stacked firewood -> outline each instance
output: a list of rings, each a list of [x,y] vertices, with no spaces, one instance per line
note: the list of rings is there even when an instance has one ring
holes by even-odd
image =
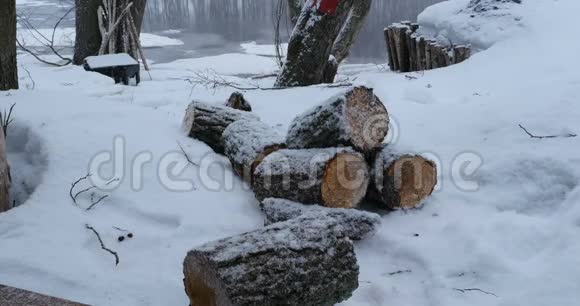
[[[220,105],[192,102],[186,111],[183,126],[189,136],[202,141],[231,161],[234,171],[251,186],[266,217],[266,227],[252,232],[210,243],[191,251],[184,261],[185,286],[192,305],[333,305],[348,298],[358,286],[358,268],[352,242],[372,234],[381,222],[378,214],[356,209],[365,197],[385,209],[410,208],[419,206],[433,191],[437,177],[435,164],[419,155],[402,153],[383,145],[389,126],[389,115],[384,105],[369,87],[355,87],[335,96],[294,118],[285,138],[277,133],[254,114]]]
[[[400,23],[396,23],[384,29],[384,35],[387,45],[389,65],[392,71],[408,72],[428,70],[440,68],[463,62],[471,56],[471,47],[467,45],[447,45],[441,44],[432,38],[420,35],[417,32],[419,25],[415,23],[405,22]]]

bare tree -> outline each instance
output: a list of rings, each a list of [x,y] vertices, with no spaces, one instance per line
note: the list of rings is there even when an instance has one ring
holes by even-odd
[[[0,90],[18,89],[18,79],[16,53],[16,5],[15,0],[0,0]]]
[[[289,42],[286,62],[278,77],[276,87],[305,86],[323,83],[333,83],[340,64],[347,56],[367,18],[372,4],[372,0],[322,0],[316,3],[310,0],[302,6],[301,14],[296,20],[296,24]],[[290,19],[294,16],[299,0],[288,0]]]
[[[111,39],[112,43],[108,44],[110,53],[127,52],[137,59],[137,46],[128,46],[127,37],[131,36],[130,32],[137,32],[137,37],[140,33],[147,2],[147,0],[119,1],[115,0],[76,0],[76,34],[74,64],[81,65],[86,57],[98,54],[102,44],[102,36],[99,26],[99,15],[99,8],[104,3],[108,7],[114,8],[113,16],[116,16],[126,8],[128,3],[132,3],[130,16],[136,29],[132,29],[127,23],[123,22],[112,35]],[[117,20],[108,20],[110,26]]]

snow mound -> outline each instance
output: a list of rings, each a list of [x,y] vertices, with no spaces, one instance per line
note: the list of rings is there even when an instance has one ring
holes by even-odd
[[[34,132],[31,128],[16,121],[9,126],[7,137],[7,156],[11,169],[11,175],[12,181],[10,193],[14,206],[18,206],[24,203],[41,183],[48,164],[47,156],[44,149],[42,142],[38,134]]]
[[[450,0],[431,6],[418,16],[418,22],[421,26],[417,33],[433,37],[442,44],[471,44],[475,51],[487,49],[495,43],[519,35],[526,25],[521,6],[516,1],[480,0]]]

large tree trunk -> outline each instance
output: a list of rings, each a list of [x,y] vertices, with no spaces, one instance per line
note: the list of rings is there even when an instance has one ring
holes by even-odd
[[[258,121],[260,119],[255,115],[248,112],[236,110],[229,107],[209,104],[194,101],[187,108],[182,127],[185,132],[191,137],[199,140],[205,143],[209,146],[217,153],[224,154],[224,147],[222,141],[222,134],[227,127],[238,120],[242,119]]]
[[[290,150],[280,150],[269,155],[256,167],[253,177],[253,189],[258,200],[262,200],[266,198],[281,198],[307,204],[320,204],[328,207],[345,208],[356,208],[364,196],[369,182],[368,167],[363,156],[348,148],[331,148],[329,149]]]
[[[0,0],[0,91],[14,89],[18,89],[17,59],[16,58],[16,7],[15,0]]]
[[[303,6],[300,16],[296,19],[296,13],[300,0],[288,0],[291,21],[297,20],[289,43],[286,62],[275,85],[279,87],[302,86],[324,83],[333,83],[339,66],[348,55],[370,12],[372,0],[331,0],[309,1]]]
[[[2,127],[0,125],[0,213],[9,210],[12,206],[10,199],[10,190],[11,182],[10,169],[7,158],[6,153],[6,141]]]
[[[296,149],[319,148],[325,148],[341,146],[349,146],[362,153],[368,155],[380,146],[388,132],[389,116],[384,104],[374,94],[372,89],[364,87],[356,87],[336,96],[296,117],[291,124],[288,132],[286,141],[289,148]]]
[[[259,163],[267,156],[273,152],[286,147],[283,137],[276,132],[269,126],[261,121],[251,120],[238,120],[227,127],[223,133],[222,138],[225,154],[229,159],[235,172],[247,182],[252,183],[252,174]]]
[[[315,3],[312,0],[308,0],[304,6],[290,39],[288,48],[286,61],[282,70],[278,76],[276,83],[276,87],[306,86],[323,83],[324,77],[324,71],[331,54],[334,42],[343,25],[346,14],[352,6],[354,0],[343,0],[339,2],[337,7],[329,11],[324,11]]]
[[[342,29],[334,43],[331,53],[339,64],[347,57],[351,48],[363,27],[368,16],[372,5],[372,0],[356,0],[351,9]]]
[[[345,229],[337,219],[327,218],[321,214],[310,214],[289,221],[277,223],[259,230],[209,243],[189,252],[184,261],[184,285],[192,306],[300,305],[305,306],[329,306],[334,305],[350,297],[358,285],[359,270],[352,242],[345,233]]]
[[[101,44],[101,36],[98,24],[98,16],[97,11],[102,2],[101,0],[75,0],[76,10],[75,8],[76,15],[76,19],[75,23],[76,27],[75,50],[73,61],[73,65],[82,65],[86,57],[97,55]]]
[[[371,182],[369,186],[369,190],[367,194],[368,198],[382,204],[384,208],[391,209],[405,209],[418,207],[427,197],[431,195],[437,182],[437,169],[435,163],[419,155],[406,153],[402,153],[385,146],[382,150],[378,151],[375,159],[371,167]]]
[[[345,233],[351,240],[361,240],[374,234],[381,222],[381,218],[378,214],[355,209],[329,208],[318,205],[306,205],[288,200],[273,198],[268,198],[260,203],[260,207],[266,216],[265,225],[268,225],[279,222],[284,222],[308,214],[316,213],[324,215],[324,218],[335,218],[345,229]]]

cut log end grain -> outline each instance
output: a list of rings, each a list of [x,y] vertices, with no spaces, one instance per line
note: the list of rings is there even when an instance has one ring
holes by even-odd
[[[350,132],[350,140],[355,148],[357,148],[362,152],[368,152],[377,147],[382,143],[388,132],[389,116],[385,107],[378,97],[374,94],[372,89],[364,87],[356,87],[346,95],[346,107],[345,112],[348,126],[346,130]]]
[[[381,156],[377,157],[373,170],[373,179],[369,193],[369,197],[384,204],[390,209],[405,208],[403,209],[415,208],[421,205],[426,198],[431,195],[437,183],[437,168],[433,162],[419,155],[383,153]]]
[[[334,97],[296,117],[291,124],[286,140],[289,148],[297,149],[326,148],[341,146],[353,147],[356,151],[367,153],[379,147],[388,131],[389,117],[387,110],[378,97],[373,93],[373,89],[365,87],[355,87]]]
[[[192,306],[259,305],[334,305],[350,297],[358,285],[359,270],[352,242],[345,234],[345,228],[339,224],[335,218],[327,218],[320,214],[309,214],[298,218],[274,224],[252,232],[208,243],[189,252],[184,261],[184,285]]]
[[[253,186],[256,197],[260,200],[271,197],[286,199],[307,204],[320,204],[328,207],[345,208],[357,207],[364,197],[369,181],[368,167],[362,154],[356,152],[348,148],[330,148],[324,149],[292,150],[288,149],[278,151],[269,155],[259,164],[254,173]]]
[[[349,153],[338,153],[328,164],[325,169],[321,187],[321,195],[323,203],[326,207],[341,208],[350,208],[355,207],[364,197],[367,189],[355,178],[363,176],[368,172],[366,163],[361,159],[360,155]]]

